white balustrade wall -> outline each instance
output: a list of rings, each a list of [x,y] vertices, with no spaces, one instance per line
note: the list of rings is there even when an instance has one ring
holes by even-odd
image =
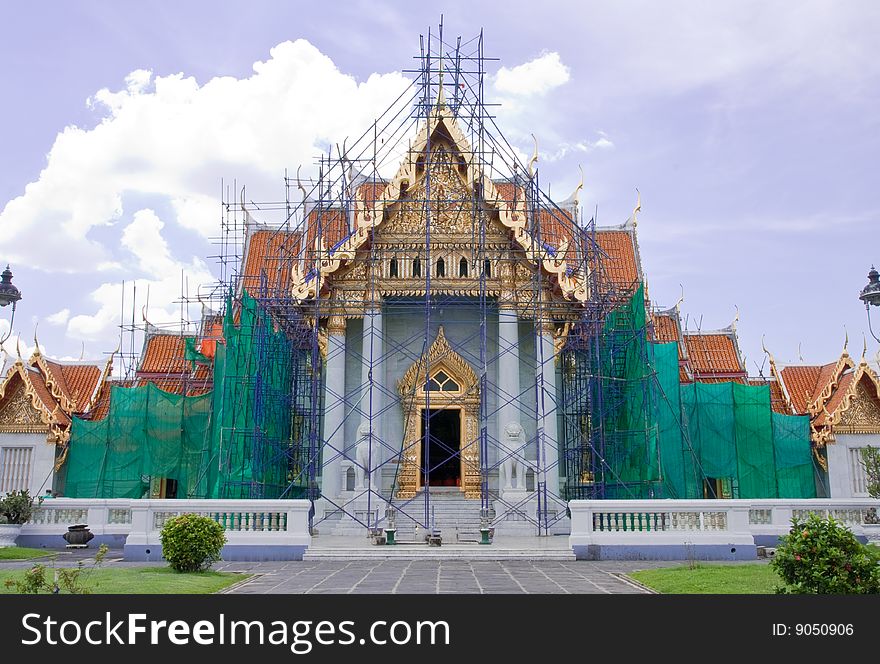
[[[161,529],[169,518],[186,512],[208,516],[223,526],[227,540],[223,558],[233,559],[227,554],[239,554],[259,560],[261,548],[269,559],[282,557],[285,553],[300,557],[311,541],[308,524],[309,500],[189,500],[83,499],[57,498],[43,501],[29,522],[22,527],[19,544],[42,546],[64,546],[62,536],[70,525],[87,524],[97,543],[103,542],[124,544],[127,557],[155,559],[161,550]],[[147,553],[136,553],[141,549]]]
[[[856,535],[873,541],[880,539],[880,501],[872,499],[826,499],[800,500],[766,499],[762,500],[612,500],[570,501],[571,529],[570,544],[578,558],[643,558],[683,557],[681,552],[697,552],[697,557],[707,557],[739,559],[753,557],[756,545],[774,546],[778,537],[789,533],[792,517],[804,519],[812,512],[824,517],[829,515],[845,523]]]

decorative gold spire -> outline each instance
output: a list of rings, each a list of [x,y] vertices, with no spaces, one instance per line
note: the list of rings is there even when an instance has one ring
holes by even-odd
[[[532,157],[529,162],[528,166],[528,170],[530,178],[534,177],[535,171],[535,165],[539,161],[538,152],[538,141],[534,134],[530,134],[533,139],[534,143],[534,152]]]
[[[684,291],[683,286],[680,282],[680,288],[681,294],[679,299],[674,306],[674,308],[677,312],[680,308],[680,307],[684,301],[685,297],[684,296]]]
[[[847,326],[844,326],[845,330],[845,341],[844,343],[842,355],[848,355],[848,341],[849,343],[848,335],[848,331],[846,327]]]
[[[38,333],[38,322],[36,322],[34,330],[34,339],[35,347],[34,354],[41,355],[41,352],[38,340],[37,331]]]
[[[641,211],[641,207],[640,192],[638,188],[636,188],[637,196],[637,202],[634,208],[632,213],[632,217],[633,227],[637,227],[638,220],[637,219],[637,213]]]
[[[300,179],[300,173],[301,165],[298,165],[296,173],[296,180],[298,189],[302,192],[303,198],[304,203],[307,199],[307,191],[303,186]]]
[[[584,175],[583,170],[580,164],[578,164],[578,169],[580,174],[580,178],[579,182],[570,198],[573,202],[574,207],[577,208],[580,202],[579,195],[584,186]]]

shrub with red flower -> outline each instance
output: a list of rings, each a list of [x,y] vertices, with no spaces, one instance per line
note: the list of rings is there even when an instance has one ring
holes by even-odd
[[[776,589],[777,593],[817,594],[855,594],[880,593],[880,554],[860,543],[852,532],[842,523],[830,517],[823,518],[811,513],[806,521],[793,519],[790,533],[782,538],[770,565],[779,574],[785,585]]]

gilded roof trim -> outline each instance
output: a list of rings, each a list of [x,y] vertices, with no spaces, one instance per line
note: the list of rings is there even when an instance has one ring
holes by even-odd
[[[385,221],[389,207],[399,200],[401,189],[415,183],[418,158],[427,147],[430,136],[442,122],[467,166],[467,185],[471,187],[478,183],[482,186],[484,201],[496,210],[502,224],[511,231],[514,241],[525,252],[527,260],[554,276],[565,298],[581,303],[587,302],[589,290],[586,275],[568,274],[565,257],[570,239],[564,239],[553,255],[532,237],[526,229],[528,215],[524,199],[513,205],[502,198],[491,178],[480,169],[466,137],[459,127],[452,114],[441,97],[432,109],[428,120],[421,129],[394,177],[382,192],[380,198],[371,206],[364,201],[359,188],[355,194],[355,231],[331,254],[326,248],[322,237],[315,238],[317,254],[322,257],[317,263],[315,277],[310,277],[298,265],[292,268],[292,294],[295,299],[304,300],[317,297],[324,285],[326,277],[334,273],[345,263],[353,261],[357,252],[370,238],[372,229],[378,227]]]

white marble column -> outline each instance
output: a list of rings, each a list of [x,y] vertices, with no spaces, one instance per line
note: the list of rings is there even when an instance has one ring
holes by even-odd
[[[325,441],[322,462],[322,495],[335,501],[341,493],[341,462],[344,449],[345,385],[345,353],[346,349],[345,330],[345,319],[340,316],[332,316],[328,328],[328,337],[325,380],[323,429]]]
[[[539,457],[541,461],[541,471],[545,478],[547,496],[559,496],[558,439],[555,368],[555,351],[552,325],[539,323],[539,330],[537,348],[537,360],[540,366],[541,388],[538,392],[539,431],[543,431],[543,439],[539,438]]]
[[[358,429],[357,454],[356,463],[367,471],[367,475],[364,479],[364,485],[358,487],[372,486],[376,478],[372,477],[372,469],[377,466],[381,452],[376,442],[381,434],[380,422],[381,398],[383,338],[382,333],[382,315],[380,306],[376,305],[366,311],[364,315],[361,372],[362,393],[360,403],[361,417]]]
[[[519,321],[515,307],[510,304],[501,302],[499,306],[498,321],[499,354],[498,365],[498,396],[500,403],[497,420],[497,439],[499,443],[498,455],[500,463],[499,490],[504,491],[513,488],[507,485],[514,468],[518,467],[517,460],[523,456],[522,451],[516,450],[516,457],[511,457],[511,438],[506,430],[511,426],[520,427],[519,399],[520,387],[519,337],[518,332]],[[525,477],[516,477],[516,488],[525,490]],[[515,439],[522,446],[521,437]]]

